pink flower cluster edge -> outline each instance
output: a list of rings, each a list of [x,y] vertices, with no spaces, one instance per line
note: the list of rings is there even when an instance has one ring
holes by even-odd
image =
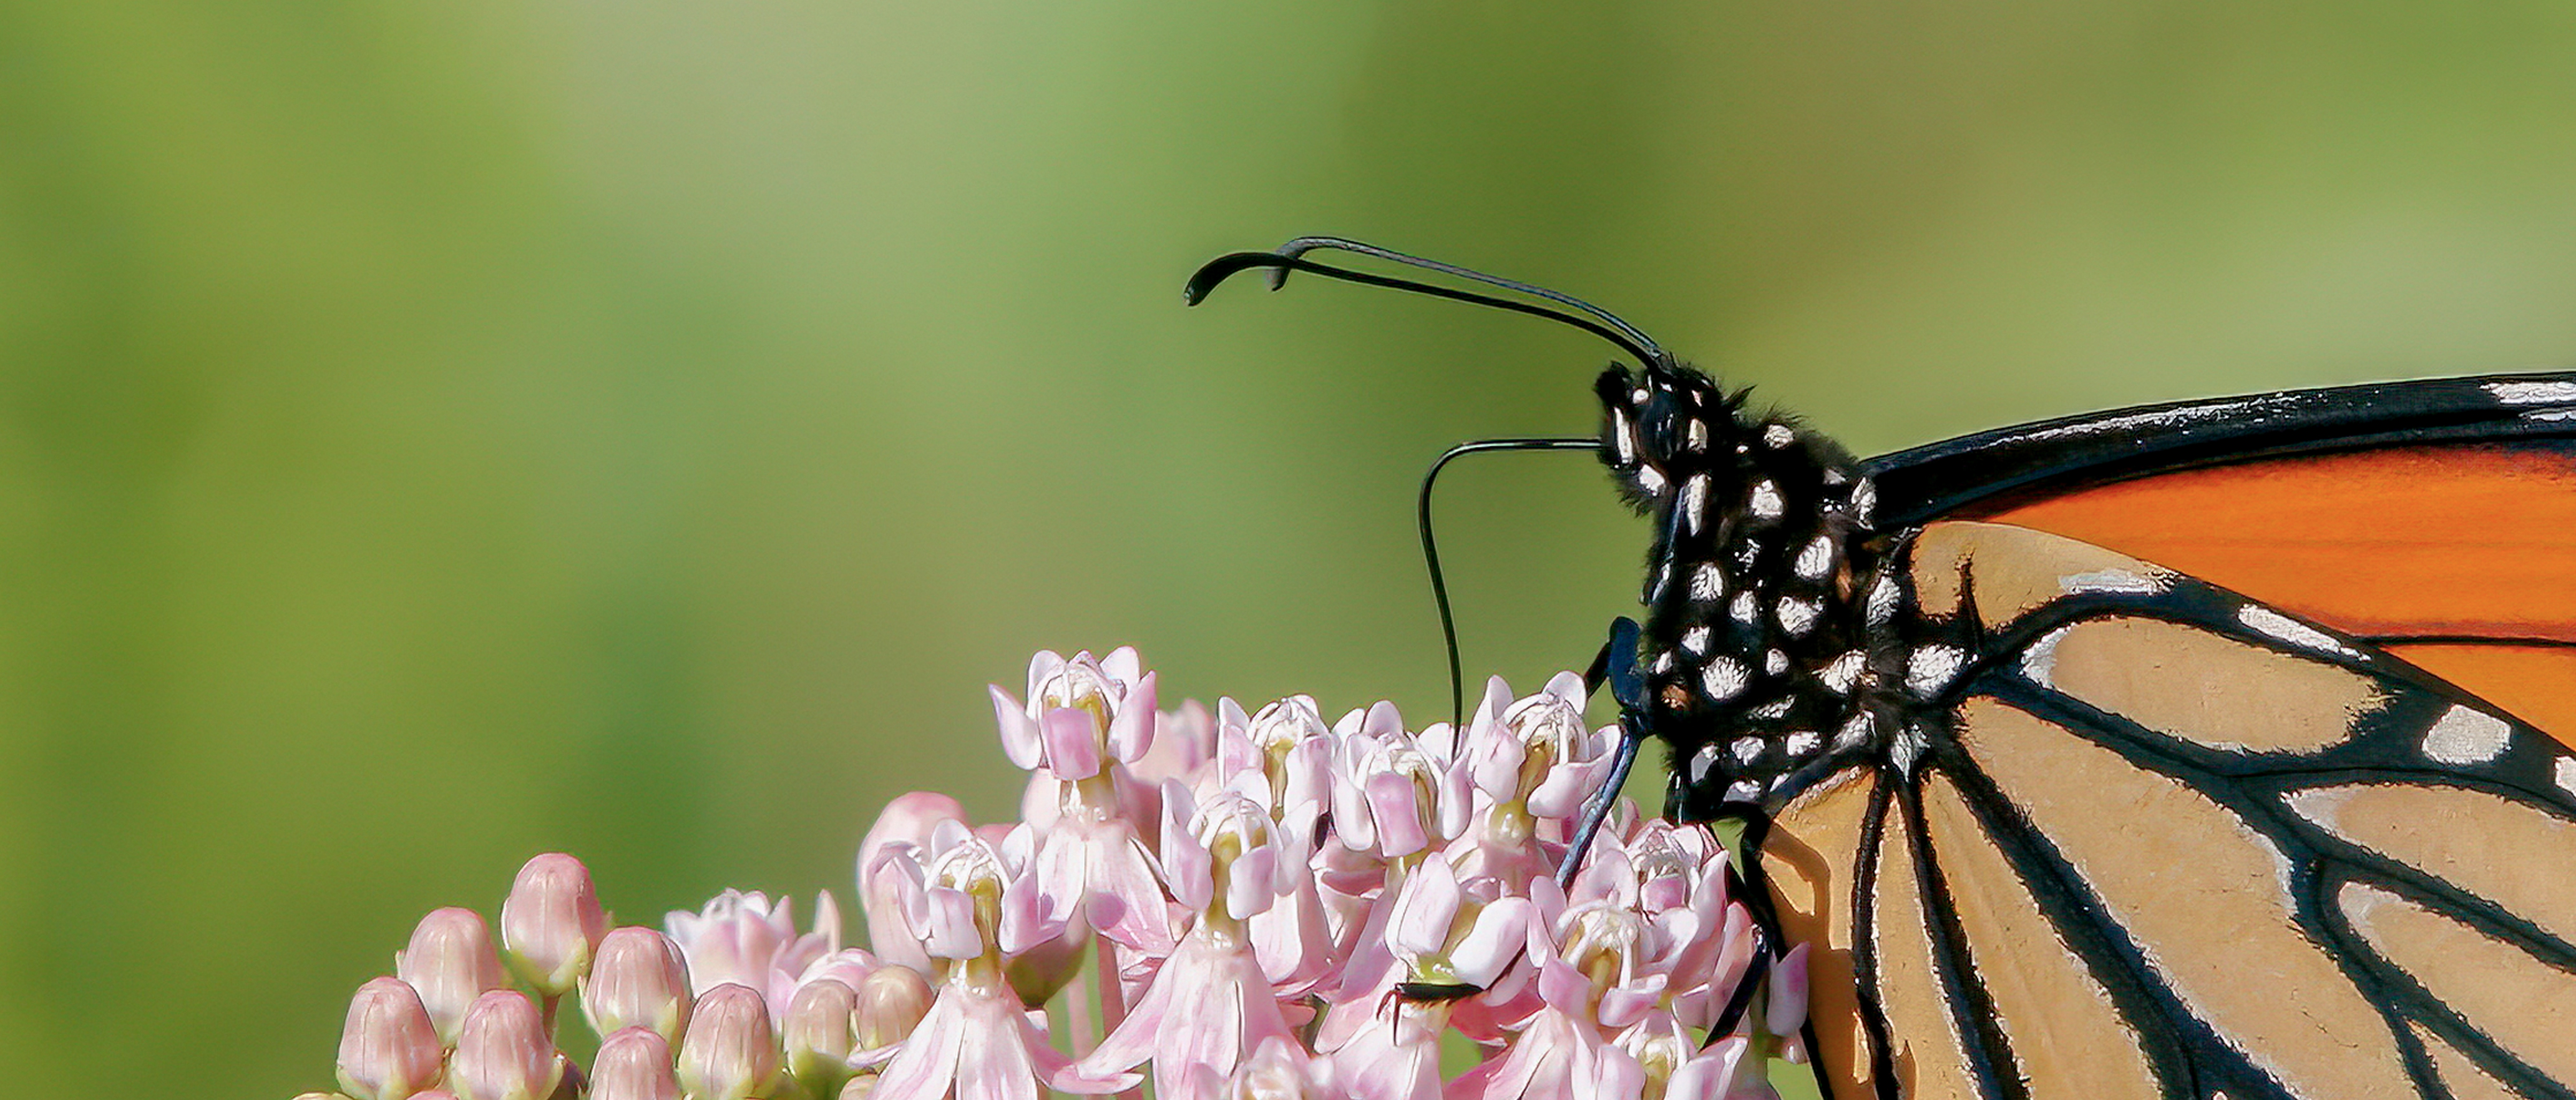
[[[1581,678],[1563,673],[1526,698],[1492,680],[1464,730],[1439,722],[1415,731],[1384,701],[1326,723],[1312,698],[1293,695],[1248,714],[1231,700],[1159,710],[1157,678],[1125,647],[1105,656],[1037,654],[1023,696],[991,689],[1004,753],[1031,775],[1020,822],[975,825],[949,796],[918,792],[893,800],[862,842],[856,877],[869,947],[844,946],[840,910],[826,891],[800,934],[789,899],[731,890],[661,928],[610,927],[586,869],[570,855],[542,854],[521,870],[493,927],[468,908],[428,914],[394,966],[353,997],[337,1063],[340,1096],[357,1100],[1036,1100],[1044,1094],[1155,1096],[1161,1100],[1750,1100],[1775,1097],[1763,1071],[1773,1056],[1803,1061],[1806,947],[1770,965],[1732,1034],[1708,1034],[1742,982],[1755,979],[1752,916],[1729,892],[1728,852],[1704,829],[1644,818],[1622,797],[1568,889],[1553,874],[1584,805],[1607,775],[1616,729],[1586,727]],[[573,1004],[602,1042],[587,1068],[558,1049],[560,1008]],[[1443,1079],[1443,1038],[1474,1065]]]

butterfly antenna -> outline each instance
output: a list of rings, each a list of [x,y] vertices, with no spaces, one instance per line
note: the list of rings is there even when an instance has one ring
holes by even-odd
[[[1614,328],[1658,360],[1665,354],[1650,337],[1614,314],[1575,297],[1530,284],[1494,276],[1470,269],[1361,242],[1332,236],[1309,236],[1287,241],[1273,252],[1287,258],[1301,258],[1308,252],[1318,250],[1344,251],[1438,272],[1550,301],[1590,316]],[[1273,290],[1283,287],[1290,269],[1274,268],[1270,277]]]
[[[1250,268],[1302,271],[1353,283],[1390,288],[1547,318],[1587,331],[1622,348],[1644,364],[1669,363],[1661,348],[1613,317],[1615,326],[1543,306],[1401,278],[1355,271],[1270,252],[1237,252],[1211,260],[1192,275],[1184,290],[1185,305],[1196,305],[1225,280]]]
[[[1471,454],[1517,451],[1592,450],[1600,446],[1596,439],[1583,437],[1493,438],[1462,443],[1447,450],[1432,463],[1419,485],[1417,522],[1432,590],[1440,620],[1453,699],[1453,729],[1463,731],[1463,681],[1453,611],[1437,549],[1432,516],[1432,496],[1437,477],[1451,460]]]

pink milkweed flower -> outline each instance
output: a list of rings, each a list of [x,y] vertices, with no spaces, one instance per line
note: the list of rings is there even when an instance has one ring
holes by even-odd
[[[1740,1096],[1751,1044],[1744,1036],[1725,1036],[1703,1047],[1669,1014],[1657,1013],[1620,1032],[1611,1042],[1642,1074],[1641,1100],[1722,1100]],[[1750,1076],[1759,1079],[1758,1065]]]
[[[579,860],[564,853],[543,853],[524,864],[502,906],[500,922],[504,957],[514,972],[546,998],[559,997],[573,989],[579,975],[587,970],[594,950],[608,930],[608,919],[598,900],[589,872]]]
[[[1262,805],[1236,789],[1216,792],[1201,806],[1178,781],[1164,789],[1163,861],[1175,896],[1199,916],[1125,1020],[1086,1057],[1051,1082],[1060,1090],[1093,1094],[1119,1091],[1133,1080],[1126,1070],[1152,1058],[1156,1097],[1171,1100],[1217,1100],[1216,1089],[1234,1073],[1242,1056],[1266,1041],[1294,1039],[1248,935],[1247,922],[1295,887],[1305,864],[1303,851],[1279,843],[1284,839]]]
[[[1489,875],[1462,880],[1445,858],[1428,858],[1375,906],[1378,936],[1364,940],[1351,960],[1317,1040],[1319,1049],[1336,1049],[1369,1029],[1369,1021],[1385,1016],[1380,1005],[1400,982],[1474,986],[1486,990],[1481,999],[1505,1000],[1516,990],[1497,984],[1535,935],[1531,926],[1535,909],[1529,897],[1508,896],[1502,884]],[[1450,1006],[1443,1004],[1439,1022],[1448,1023]]]
[[[1350,1100],[1435,1100],[1442,1095],[1439,1071],[1439,1038],[1451,1007],[1445,1003],[1426,1003],[1381,996],[1375,1013],[1330,1055],[1333,1079],[1341,1084]]]
[[[920,945],[921,936],[905,922],[895,869],[888,867],[875,874],[879,856],[891,845],[904,843],[926,848],[942,822],[966,823],[965,810],[954,798],[944,794],[915,791],[892,799],[863,837],[857,860],[859,897],[874,954],[883,961],[910,967],[927,975],[930,969],[929,958]]]
[[[402,1100],[437,1080],[444,1051],[430,1016],[415,988],[398,978],[381,976],[364,984],[352,999],[338,1053],[337,1074],[341,1087],[358,1100]]]
[[[640,1025],[668,1040],[680,1037],[693,999],[686,959],[677,943],[660,931],[631,925],[612,930],[602,939],[596,963],[579,984],[581,1006],[596,1033],[606,1035]]]
[[[749,986],[729,982],[716,985],[697,999],[677,1058],[676,1075],[685,1094],[698,1100],[741,1100],[765,1094],[780,1070],[780,1052],[764,995]]]
[[[719,985],[734,982],[762,992],[774,1018],[783,1015],[801,974],[816,961],[841,949],[842,924],[836,903],[828,891],[818,892],[812,930],[800,936],[795,931],[791,899],[782,896],[773,903],[766,894],[728,889],[707,903],[700,912],[674,911],[666,914],[666,927],[687,960],[691,989],[700,996]]]
[[[1083,653],[1069,660],[1041,651],[1030,668],[1029,700],[1024,707],[996,685],[991,691],[1006,753],[1016,763],[1058,783],[1058,815],[1044,827],[1031,865],[1039,922],[1007,929],[1014,952],[1088,927],[1130,949],[1153,955],[1168,954],[1174,943],[1169,914],[1153,874],[1152,857],[1132,815],[1143,808],[1124,772],[1127,764],[1141,759],[1151,745],[1157,724],[1155,675],[1138,672],[1136,652],[1122,647],[1100,662]]]
[[[1495,874],[1515,883],[1553,870],[1553,852],[1543,850],[1540,841],[1560,841],[1611,770],[1614,732],[1588,728],[1582,714],[1586,693],[1580,676],[1560,672],[1539,693],[1513,702],[1502,680],[1494,679],[1461,741],[1458,756],[1472,778],[1477,797],[1472,831],[1483,859],[1496,861]]]
[[[632,1027],[612,1032],[602,1043],[592,1063],[589,1097],[593,1100],[680,1100],[681,1094],[668,1041],[663,1035],[645,1027]]]
[[[478,998],[464,1020],[450,1065],[448,1084],[467,1100],[544,1100],[552,1094],[565,1073],[566,1061],[556,1052],[537,1007],[516,990],[492,990]]]
[[[1292,1040],[1268,1039],[1238,1065],[1233,1075],[1224,1082],[1220,1100],[1340,1100],[1344,1094],[1336,1088],[1332,1061],[1314,1057]]]
[[[1419,738],[1405,731],[1393,705],[1381,702],[1344,720],[1333,763],[1333,825],[1344,846],[1389,859],[1417,856],[1461,834],[1471,811],[1469,771],[1452,763],[1444,737]]]
[[[417,990],[442,1042],[453,1042],[471,1003],[486,990],[504,987],[509,983],[486,923],[480,914],[468,909],[449,907],[430,912],[417,926],[406,949],[396,953],[395,974]]]
[[[931,1008],[885,1066],[870,1095],[877,1100],[937,1100],[954,1092],[962,1100],[1039,1100],[1042,1081],[1059,1075],[1071,1060],[1055,1050],[1010,985],[1004,973],[1000,936],[1006,912],[1032,904],[1003,855],[983,840],[958,829],[942,829],[927,867],[922,867],[919,850],[900,845],[881,857],[905,869],[907,919],[922,932],[939,986]]]
[[[1449,1100],[1638,1100],[1647,1078],[1633,1057],[1604,1041],[1592,1025],[1551,1005],[1534,1015],[1501,1056],[1483,1063],[1451,1082],[1444,1093]]]

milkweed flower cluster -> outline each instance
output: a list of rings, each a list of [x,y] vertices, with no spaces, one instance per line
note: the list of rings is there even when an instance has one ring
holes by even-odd
[[[653,927],[612,927],[581,864],[564,854],[532,859],[501,906],[498,942],[477,912],[444,908],[425,918],[391,974],[365,983],[352,1001],[337,1067],[341,1096],[360,1100],[751,1100],[1036,1100],[1046,1093],[1135,1096],[1148,1080],[1159,1100],[1745,1100],[1774,1097],[1763,1071],[1771,1055],[1799,1059],[1806,994],[1804,947],[1766,961],[1748,909],[1730,893],[1729,855],[1706,830],[1643,819],[1622,799],[1568,887],[1553,877],[1586,802],[1609,775],[1615,730],[1586,728],[1584,684],[1569,673],[1518,700],[1495,679],[1463,729],[1439,722],[1415,731],[1385,702],[1326,722],[1312,698],[1292,695],[1249,713],[1231,700],[1160,710],[1157,679],[1123,648],[1106,656],[1038,654],[1022,695],[991,691],[1004,753],[1031,775],[1019,822],[973,824],[952,798],[919,792],[893,801],[861,843],[856,880],[869,946],[845,946],[840,911],[827,891],[800,933],[789,900],[733,890]],[[570,1002],[602,1041],[586,1070],[558,1048],[560,1008]],[[1473,1067],[1443,1079],[1443,1039]]]

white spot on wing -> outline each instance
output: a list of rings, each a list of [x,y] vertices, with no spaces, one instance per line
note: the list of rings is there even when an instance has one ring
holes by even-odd
[[[1933,644],[1916,648],[1908,655],[1906,675],[1907,688],[1920,698],[1931,698],[1947,687],[1960,671],[1966,656],[1959,648],[1946,645]]]
[[[2358,660],[2362,654],[2324,633],[2263,606],[2249,604],[2239,610],[2238,617],[2245,625],[2261,633],[2302,648]]]
[[[1747,507],[1754,516],[1765,519],[1778,519],[1785,511],[1785,502],[1777,487],[1772,481],[1766,479],[1756,483],[1751,492]]]
[[[1874,512],[1877,501],[1874,483],[1867,479],[1862,479],[1854,488],[1852,494],[1852,513],[1857,523],[1863,527],[1874,527]]]
[[[1724,590],[1724,576],[1722,570],[1714,563],[1702,563],[1694,568],[1690,583],[1690,597],[1694,602],[1711,603],[1722,597]]]
[[[2562,757],[2555,761],[2553,778],[2560,788],[2572,796],[2576,796],[2576,757]]]
[[[2032,643],[2021,656],[2021,670],[2024,676],[2035,684],[2054,689],[2053,670],[2056,647],[2073,627],[2060,627]]]
[[[1744,690],[1748,680],[1747,671],[1741,663],[1729,658],[1721,656],[1711,660],[1701,672],[1702,691],[1710,698],[1721,701],[1731,699]]]
[[[1837,749],[1846,751],[1859,748],[1865,745],[1873,732],[1875,723],[1868,711],[1857,712],[1836,731],[1834,744]]]
[[[2059,579],[2061,591],[2069,595],[2101,593],[2151,595],[2169,588],[2171,577],[2158,574],[2142,574],[2132,570],[2114,568],[2062,575]]]
[[[2422,745],[2425,756],[2438,763],[2460,766],[2489,762],[2500,755],[2509,744],[2512,727],[2503,720],[2465,706],[2454,705],[2426,731]]]
[[[2576,382],[2550,381],[2546,382],[2503,382],[2489,383],[2484,387],[2501,404],[2514,405],[2550,404],[2576,402]]]

